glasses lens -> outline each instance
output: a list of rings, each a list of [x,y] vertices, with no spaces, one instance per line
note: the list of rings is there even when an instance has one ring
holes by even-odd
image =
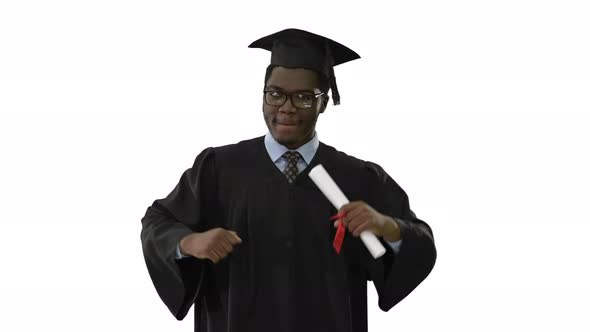
[[[279,106],[285,103],[286,94],[276,91],[267,91],[265,94],[265,100],[267,104],[274,106]]]
[[[295,107],[300,108],[308,108],[312,107],[315,96],[311,94],[296,94],[292,96],[292,99]]]

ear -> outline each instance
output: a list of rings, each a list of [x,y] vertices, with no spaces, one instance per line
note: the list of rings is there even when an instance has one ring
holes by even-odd
[[[320,113],[323,113],[325,110],[328,104],[329,98],[330,100],[329,96],[325,95],[322,96],[322,97]]]

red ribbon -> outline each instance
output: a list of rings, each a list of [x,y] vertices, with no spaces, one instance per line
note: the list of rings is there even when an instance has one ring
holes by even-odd
[[[342,218],[345,217],[345,213],[341,213],[335,215],[330,218],[331,221],[338,220],[339,220],[339,222],[336,234],[333,241],[333,247],[335,250],[337,254],[339,254],[341,249],[345,234],[345,227],[343,223]]]

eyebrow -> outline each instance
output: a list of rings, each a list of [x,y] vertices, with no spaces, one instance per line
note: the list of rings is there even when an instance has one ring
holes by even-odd
[[[317,93],[314,90],[310,89],[302,89],[300,90],[296,90],[290,93],[300,93],[305,92],[313,94]],[[275,85],[270,85],[265,88],[269,89],[278,90],[282,92],[287,92],[283,89]]]

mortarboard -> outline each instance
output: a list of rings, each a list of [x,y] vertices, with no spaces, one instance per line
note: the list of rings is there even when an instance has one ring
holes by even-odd
[[[250,44],[248,48],[260,48],[271,51],[271,65],[279,66],[289,68],[301,68],[314,70],[327,78],[329,82],[334,105],[340,104],[340,98],[337,87],[333,67],[346,62],[360,58],[356,52],[341,44],[325,37],[302,30],[296,29],[286,29],[259,39]]]

